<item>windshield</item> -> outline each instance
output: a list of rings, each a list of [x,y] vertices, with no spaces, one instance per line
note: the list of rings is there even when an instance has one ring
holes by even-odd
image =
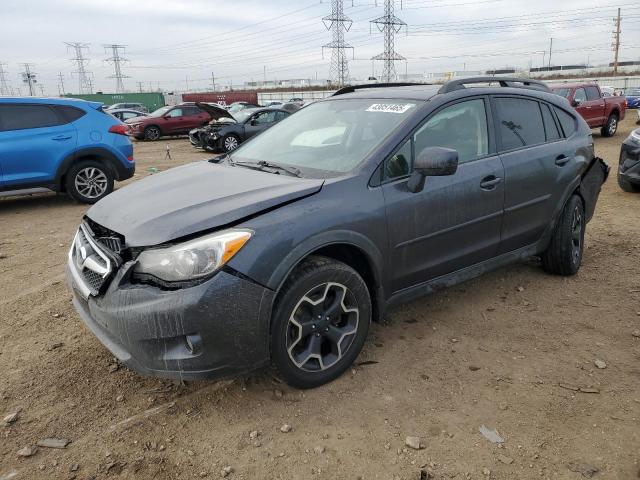
[[[387,100],[357,99],[336,99],[312,104],[272,127],[259,135],[233,153],[233,160],[249,162],[267,161],[299,168],[328,172],[341,173],[351,171],[395,129],[416,110],[416,103],[408,100],[398,100],[394,102]]]
[[[247,108],[246,105],[242,104],[233,104],[228,110],[229,112],[233,114]]]
[[[567,88],[559,88],[557,89],[553,89],[553,93],[554,93],[568,99],[571,89]]]
[[[245,110],[234,112],[229,111],[238,123],[241,123],[247,120],[254,112],[250,110],[244,109]]]
[[[162,107],[149,114],[149,116],[154,117],[160,117],[167,113],[172,107],[170,106],[164,106],[166,107]]]

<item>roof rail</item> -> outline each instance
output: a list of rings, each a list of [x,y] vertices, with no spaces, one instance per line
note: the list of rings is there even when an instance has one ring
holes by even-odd
[[[372,88],[400,87],[409,86],[417,86],[430,85],[426,83],[416,83],[400,82],[398,83],[379,83],[356,85],[352,85],[341,88],[335,92],[332,96],[342,95],[343,94],[352,93],[358,90]]]
[[[509,77],[503,77],[485,76],[483,77],[474,77],[449,81],[442,86],[438,92],[442,94],[448,93],[466,88],[464,85],[478,83],[499,83],[501,87],[507,87],[526,88],[544,91],[551,91],[549,87],[542,81],[525,78]]]

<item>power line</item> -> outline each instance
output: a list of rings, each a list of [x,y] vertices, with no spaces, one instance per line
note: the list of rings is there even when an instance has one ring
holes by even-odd
[[[87,71],[85,67],[89,60],[83,57],[83,50],[88,50],[89,44],[80,42],[64,42],[67,46],[67,50],[71,49],[75,53],[75,57],[69,60],[76,63],[78,69],[74,72],[78,78],[78,94],[89,94],[93,93],[92,89],[92,85],[89,79],[92,72]]]
[[[125,78],[131,78],[128,76],[123,74],[121,68],[121,63],[128,60],[120,56],[121,50],[124,54],[125,45],[111,44],[107,45],[103,45],[106,51],[111,50],[112,56],[104,60],[110,63],[113,63],[114,67],[114,74],[108,78],[116,78],[116,88],[115,93],[121,93],[125,91],[123,80]]]
[[[327,16],[323,17],[322,21],[327,29],[332,31],[332,42],[323,45],[322,49],[327,48],[332,49],[332,54],[330,68],[330,79],[339,85],[337,86],[342,86],[349,81],[349,74],[348,63],[345,53],[345,49],[351,49],[353,52],[353,46],[345,42],[344,37],[345,32],[349,31],[353,23],[351,19],[344,14],[344,9],[343,0],[331,0],[331,14]]]
[[[12,94],[12,91],[8,84],[6,77],[7,72],[4,70],[4,66],[9,66],[5,63],[0,62],[0,95],[7,95],[7,96]]]
[[[614,21],[617,29],[613,32],[614,38],[614,42],[612,46],[614,51],[614,57],[613,72],[614,76],[617,75],[618,67],[618,60],[620,43],[621,23],[621,8],[617,8],[617,17]]]
[[[384,52],[373,57],[372,60],[382,60],[384,63],[383,76],[383,80],[388,83],[396,79],[395,60],[406,60],[404,57],[396,52],[394,44],[395,40],[395,34],[399,32],[402,27],[408,25],[403,21],[394,15],[394,6],[395,0],[385,0],[385,15],[372,20],[371,23],[376,25],[379,31],[384,32]]]

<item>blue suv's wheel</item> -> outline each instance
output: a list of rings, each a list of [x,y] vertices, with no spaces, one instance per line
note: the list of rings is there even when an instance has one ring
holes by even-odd
[[[273,362],[289,385],[300,388],[312,388],[331,381],[341,375],[355,361],[365,342],[371,319],[371,302],[368,289],[364,281],[357,272],[347,265],[329,258],[316,256],[306,259],[293,272],[281,290],[272,321],[271,349]]]
[[[66,178],[66,190],[68,194],[76,200],[83,203],[93,204],[113,191],[114,183],[114,176],[110,169],[104,163],[94,160],[88,160],[75,163],[67,173]]]

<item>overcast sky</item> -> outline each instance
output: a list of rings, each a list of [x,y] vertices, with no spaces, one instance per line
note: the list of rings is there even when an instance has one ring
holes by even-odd
[[[330,1],[284,0],[54,0],[0,0],[0,57],[12,88],[23,87],[19,74],[23,62],[31,62],[46,93],[57,94],[61,71],[67,92],[78,92],[77,79],[65,42],[85,42],[89,44],[87,69],[92,72],[95,88],[106,92],[114,90],[113,66],[106,62],[105,44],[117,43],[125,45],[123,72],[130,77],[124,80],[125,87],[133,92],[139,89],[138,82],[171,91],[211,89],[211,71],[219,83],[239,85],[247,80],[271,79],[328,77],[331,52],[320,48],[332,38],[320,19],[331,11]],[[397,0],[395,14],[409,25],[396,36],[396,51],[408,59],[397,63],[398,72],[420,73],[493,68],[539,66],[548,59],[549,39],[553,37],[552,64],[585,63],[597,64],[612,61],[611,34],[617,7],[622,7],[621,60],[640,60],[640,1],[536,0],[404,0],[401,7]],[[383,14],[383,0],[363,0],[344,1],[345,12],[354,22],[344,39],[355,47],[349,63],[351,77],[365,78],[372,73],[371,57],[383,51],[383,37],[369,22]],[[382,64],[374,65],[376,75],[380,75]]]

